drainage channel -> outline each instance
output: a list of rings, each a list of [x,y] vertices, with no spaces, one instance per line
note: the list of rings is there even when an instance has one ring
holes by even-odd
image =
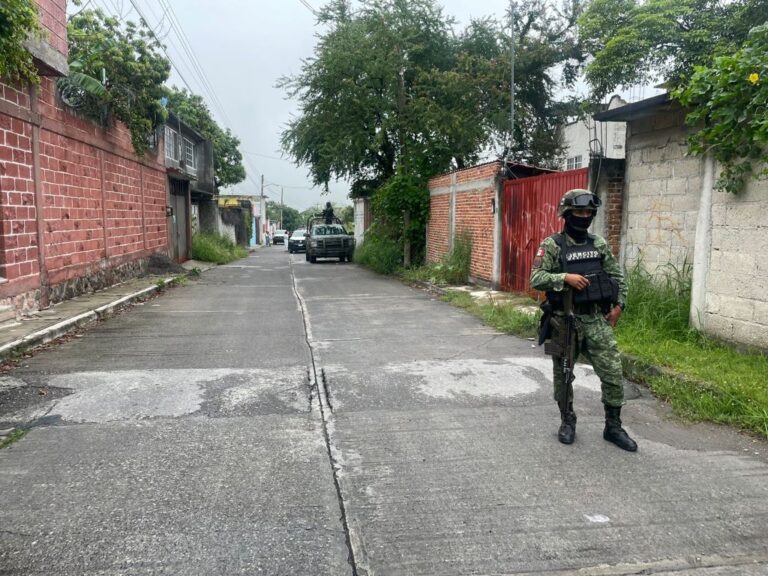
[[[292,288],[300,307],[304,329],[305,341],[310,352],[311,367],[310,372],[310,409],[311,409],[315,392],[317,393],[318,403],[321,417],[323,433],[340,511],[342,524],[348,551],[348,561],[351,567],[353,576],[365,576],[367,571],[359,570],[354,548],[343,495],[339,478],[339,472],[340,466],[335,458],[331,442],[330,429],[333,425],[331,421],[333,410],[331,400],[331,394],[324,370],[321,367],[319,376],[311,337],[311,330],[306,303],[298,291],[292,258],[289,258],[291,273]]]

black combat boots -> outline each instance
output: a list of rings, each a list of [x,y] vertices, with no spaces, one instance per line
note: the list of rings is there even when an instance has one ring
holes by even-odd
[[[561,411],[561,425],[558,432],[558,440],[564,444],[572,444],[575,439],[575,434],[577,418],[575,412],[574,413],[572,403],[569,403],[567,412]]]
[[[635,441],[630,438],[626,431],[622,428],[620,419],[621,407],[612,407],[605,404],[605,416],[606,422],[603,434],[604,439],[627,451],[633,452],[637,450],[637,445]]]

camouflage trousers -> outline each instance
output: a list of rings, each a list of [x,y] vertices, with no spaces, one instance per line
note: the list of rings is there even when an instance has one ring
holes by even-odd
[[[617,344],[611,327],[601,314],[576,316],[577,335],[576,350],[574,361],[582,354],[592,365],[601,382],[602,402],[606,405],[619,408],[624,402],[622,367]],[[554,395],[555,401],[559,403],[560,396],[565,386],[565,377],[562,371],[562,359],[558,357],[553,357],[553,367]],[[552,317],[553,339],[557,339],[562,329],[563,317]]]

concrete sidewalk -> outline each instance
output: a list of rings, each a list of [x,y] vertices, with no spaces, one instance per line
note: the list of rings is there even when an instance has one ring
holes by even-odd
[[[106,317],[127,306],[150,298],[167,285],[186,275],[182,273],[173,273],[166,275],[148,275],[132,279],[97,292],[83,295],[62,302],[15,322],[10,322],[0,328],[0,361],[8,360],[25,351],[54,340],[79,327]],[[216,266],[212,263],[189,260],[181,265],[188,271],[197,270],[201,272]]]

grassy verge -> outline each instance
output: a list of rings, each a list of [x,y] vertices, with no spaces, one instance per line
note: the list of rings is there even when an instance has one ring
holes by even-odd
[[[620,349],[625,356],[625,372],[628,378],[646,383],[657,396],[669,402],[676,413],[688,419],[728,424],[768,438],[768,357],[760,353],[741,352],[689,328],[688,317],[690,302],[690,269],[686,266],[681,269],[669,268],[652,278],[639,267],[628,274],[629,292],[626,310],[617,327],[616,336]],[[498,330],[524,337],[535,337],[539,314],[531,315],[519,310],[519,304],[533,304],[528,298],[501,303],[477,302],[466,292],[449,291],[443,300],[467,310]]]
[[[244,248],[233,243],[230,238],[222,235],[206,234],[195,234],[192,238],[192,244],[191,255],[193,259],[220,264],[225,264],[241,258],[247,257],[248,251]]]
[[[449,291],[443,298],[443,300],[468,311],[481,319],[488,325],[502,332],[528,338],[536,336],[538,325],[538,314],[534,315],[520,310],[519,306],[523,303],[531,304],[530,298],[521,298],[498,302],[476,301],[470,294],[460,291]]]
[[[668,401],[677,413],[692,420],[702,420],[733,425],[768,438],[768,357],[759,353],[741,352],[689,328],[688,319],[690,304],[690,269],[685,266],[681,269],[669,267],[653,278],[638,267],[628,274],[630,290],[626,309],[615,334],[622,352],[635,357],[643,364],[666,368],[670,371],[661,375],[642,371],[634,377],[641,377],[658,396]]]

